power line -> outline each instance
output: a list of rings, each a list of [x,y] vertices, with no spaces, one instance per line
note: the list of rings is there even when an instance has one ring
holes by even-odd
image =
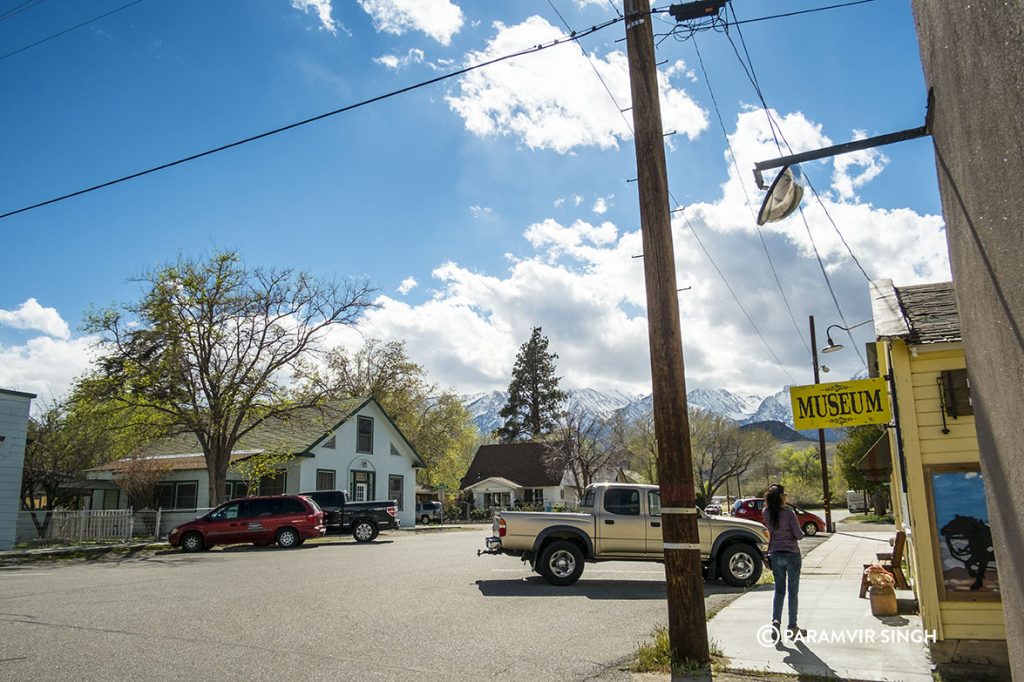
[[[0,60],[2,60],[20,53],[85,26],[99,20],[126,9],[143,1],[144,0],[134,0],[129,3],[78,24],[69,28],[48,36],[35,42],[0,56]],[[6,17],[0,17],[1,20]]]
[[[6,11],[0,14],[0,21],[8,19],[43,2],[44,0],[25,0],[25,1]]]
[[[709,76],[702,58],[696,38],[692,42],[703,74],[722,133],[727,145],[731,162],[743,192],[745,201],[754,219],[756,229],[778,289],[798,336],[810,354],[811,350],[796,319],[789,301],[785,293],[779,276],[770,253],[762,230],[756,221],[756,213],[751,201],[736,158]]]
[[[741,20],[734,17],[733,21],[724,20],[716,17],[710,17],[714,20],[706,24],[702,22],[698,25],[702,28],[713,28],[710,23],[724,28],[746,24],[813,13],[864,4],[877,1],[878,0],[854,0],[854,1],[796,11]],[[656,14],[669,12],[669,8],[657,8],[651,11]],[[682,24],[676,23],[676,29],[685,28],[689,30],[688,26],[684,27]],[[677,31],[673,30],[666,34],[659,34],[663,36],[671,35]]]
[[[623,21],[619,16],[583,31],[473,65],[436,77],[296,122],[244,138],[210,149],[89,187],[14,210],[0,214],[1,220],[12,216],[128,181],[224,151],[344,113],[431,85],[504,61],[537,52],[569,42],[577,41],[581,38]]]
[[[712,265],[733,297],[741,311],[776,362],[793,383],[793,379],[742,304],[722,270],[718,266],[708,250],[704,245],[692,224],[684,212],[683,217],[708,260]],[[633,134],[632,126],[611,90],[581,43],[577,42],[609,97],[622,116],[629,131]],[[547,1],[567,29],[572,34],[576,34],[551,0]],[[669,196],[676,205],[680,205],[670,191]],[[802,340],[804,335],[798,331]]]

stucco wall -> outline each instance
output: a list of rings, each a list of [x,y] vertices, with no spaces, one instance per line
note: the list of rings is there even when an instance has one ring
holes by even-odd
[[[1009,652],[1015,678],[1024,680],[1024,564],[1024,467],[1020,466],[1020,445],[1024,440],[1024,421],[1019,414],[1024,398],[1024,196],[1019,189],[1024,173],[1024,21],[1024,3],[1001,0],[914,0],[913,5],[926,81],[936,94],[932,129],[951,263],[976,411],[977,428],[1001,582]]]
[[[0,550],[10,549],[14,546],[17,522],[17,515],[20,505],[20,495],[28,419],[31,401],[35,395],[0,389],[0,436],[3,440],[0,444]]]

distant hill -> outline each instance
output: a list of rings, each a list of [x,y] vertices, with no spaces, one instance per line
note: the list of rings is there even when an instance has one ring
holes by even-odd
[[[767,431],[777,440],[784,443],[801,442],[811,442],[811,439],[801,433],[794,430],[782,423],[777,421],[760,421],[743,424],[740,429],[744,431],[757,430]]]

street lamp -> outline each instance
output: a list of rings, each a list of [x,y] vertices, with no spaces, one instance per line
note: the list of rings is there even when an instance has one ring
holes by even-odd
[[[827,532],[833,532],[830,503],[831,494],[828,477],[827,460],[824,429],[818,429],[819,455],[821,464],[825,519]],[[820,372],[829,372],[828,368],[819,364],[816,340],[816,333],[813,314],[809,317],[814,379],[815,386],[820,383]],[[829,333],[834,327],[848,332],[855,328],[868,324],[872,320],[867,320],[848,327],[837,325],[831,325],[827,327],[826,334],[828,345],[820,351],[824,354],[841,350],[843,346],[834,342]]]

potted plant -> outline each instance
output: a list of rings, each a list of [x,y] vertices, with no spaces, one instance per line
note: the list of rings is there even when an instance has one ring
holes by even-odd
[[[895,580],[892,574],[879,563],[874,563],[867,566],[865,573],[869,586],[869,596],[872,615],[877,617],[894,616],[899,612],[894,588]]]

